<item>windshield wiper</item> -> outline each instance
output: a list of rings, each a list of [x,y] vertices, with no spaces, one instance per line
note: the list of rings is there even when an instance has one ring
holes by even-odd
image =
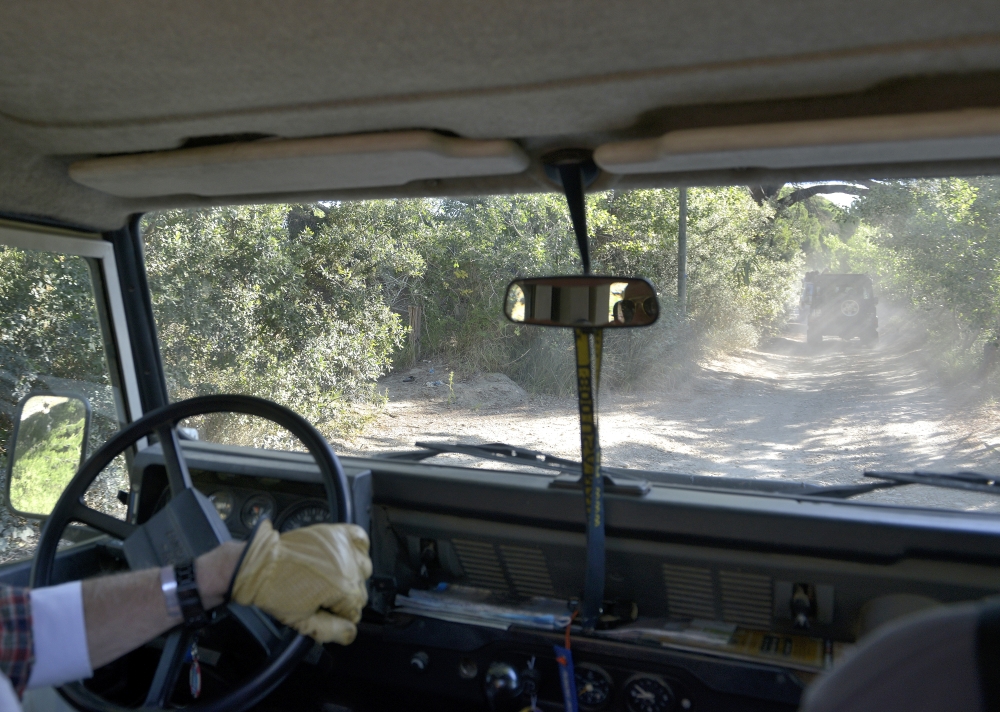
[[[643,495],[648,491],[648,483],[684,485],[719,489],[838,498],[844,499],[876,490],[900,486],[895,482],[877,482],[847,485],[820,485],[779,480],[742,478],[619,468],[602,465],[601,471],[606,476],[637,481],[633,483],[606,482],[608,492]],[[384,459],[421,461],[443,453],[463,454],[482,459],[541,468],[576,477],[581,475],[581,462],[503,443],[491,443],[479,445],[438,442],[417,442],[418,450],[388,453],[378,456]],[[560,478],[553,482],[554,486],[574,487],[576,480]]]
[[[581,476],[581,462],[503,443],[490,443],[481,445],[417,442],[416,444],[421,450],[385,454],[385,458],[419,461],[444,453],[465,454],[476,458],[533,467],[555,471],[562,475]],[[642,496],[649,492],[649,482],[630,471],[601,467],[605,482],[605,491],[612,493]],[[581,485],[574,478],[566,479],[557,478],[549,485],[555,487],[576,488]],[[609,477],[610,473],[635,482],[620,483]]]
[[[928,486],[1000,494],[1000,477],[968,471],[962,471],[955,473],[909,472],[886,472],[864,471],[865,477],[892,481],[898,485],[920,484]]]

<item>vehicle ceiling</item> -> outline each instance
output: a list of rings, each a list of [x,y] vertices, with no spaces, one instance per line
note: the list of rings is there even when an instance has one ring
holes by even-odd
[[[98,0],[69,3],[40,0],[0,5],[0,211],[102,229],[119,227],[130,213],[169,206],[218,203],[221,199],[190,196],[119,198],[72,182],[67,166],[85,157],[158,151],[258,137],[319,137],[421,128],[473,139],[514,139],[532,160],[528,170],[510,175],[423,180],[397,187],[228,197],[229,201],[463,194],[552,190],[538,158],[556,148],[598,146],[612,140],[656,136],[677,128],[936,110],[1000,105],[1000,5],[994,0],[869,0],[770,2],[715,0],[687,2],[509,0],[501,3],[367,1],[346,3],[299,0],[271,3],[177,1],[127,4]],[[779,176],[763,171],[720,171],[696,175],[602,176],[593,188],[809,178],[809,171]],[[912,165],[903,172],[929,174],[963,167]]]

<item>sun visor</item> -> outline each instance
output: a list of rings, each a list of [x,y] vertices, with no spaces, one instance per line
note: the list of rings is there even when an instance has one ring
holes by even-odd
[[[971,109],[960,111],[746,125],[671,131],[658,138],[611,143],[600,146],[594,153],[595,163],[607,172],[618,174],[660,173],[749,168],[774,169],[962,160],[1000,157],[1000,109]]]
[[[70,165],[69,174],[75,182],[113,195],[133,198],[176,195],[221,196],[287,193],[395,186],[417,180],[517,174],[529,168],[529,158],[516,143],[506,140],[476,140],[447,137],[428,131],[408,131],[321,138],[267,140],[84,160]]]

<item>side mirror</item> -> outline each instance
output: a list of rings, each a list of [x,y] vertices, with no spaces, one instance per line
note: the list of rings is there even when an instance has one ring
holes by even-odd
[[[36,393],[27,396],[19,403],[14,415],[14,428],[8,455],[6,494],[8,505],[17,514],[28,517],[43,517],[49,515],[66,486],[77,472],[85,457],[91,414],[90,403],[84,398],[74,394]]]
[[[625,328],[652,325],[659,317],[659,306],[654,287],[649,281],[641,278],[613,277],[583,275],[578,276],[543,277],[515,280],[508,285],[505,300],[505,314],[512,322],[546,326],[597,328]]]

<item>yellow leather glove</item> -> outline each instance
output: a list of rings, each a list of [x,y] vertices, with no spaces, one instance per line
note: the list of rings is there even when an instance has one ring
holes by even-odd
[[[356,636],[356,624],[367,601],[366,580],[373,573],[369,555],[369,539],[363,528],[350,524],[319,524],[301,528],[279,535],[266,519],[258,527],[248,546],[232,585],[231,598],[240,604],[257,606],[277,619],[322,643],[335,642],[344,645],[350,644]]]

